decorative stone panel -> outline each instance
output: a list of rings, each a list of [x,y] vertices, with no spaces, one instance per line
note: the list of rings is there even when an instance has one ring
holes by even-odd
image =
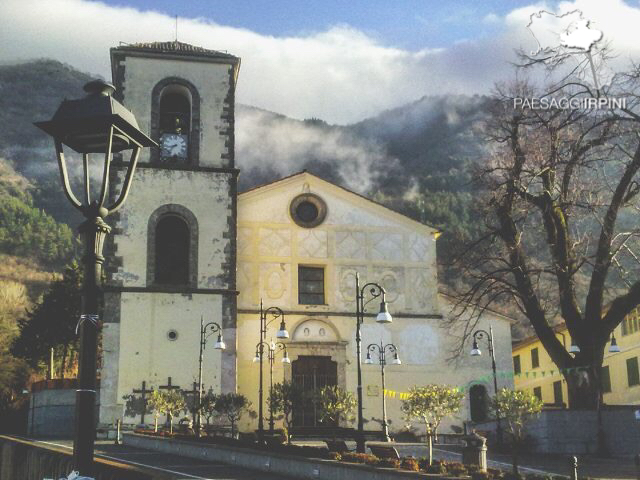
[[[336,256],[337,258],[361,260],[366,258],[366,235],[364,232],[352,231],[336,231],[335,235],[336,241]]]
[[[298,255],[313,258],[327,258],[328,254],[327,233],[326,231],[311,230],[309,231],[303,231],[299,232],[297,237],[298,241]]]
[[[371,244],[371,260],[378,261],[378,260],[391,261],[401,261],[403,258],[403,238],[402,234],[390,233],[371,233],[369,237]]]
[[[264,256],[279,256],[286,257],[291,255],[291,249],[290,245],[291,241],[291,230],[285,229],[259,228],[259,255]]]

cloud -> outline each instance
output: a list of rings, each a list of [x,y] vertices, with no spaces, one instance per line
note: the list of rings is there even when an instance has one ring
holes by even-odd
[[[279,37],[259,34],[245,29],[219,25],[205,19],[179,19],[179,40],[213,49],[225,50],[242,58],[237,97],[238,101],[300,119],[318,117],[333,123],[349,123],[427,95],[487,93],[495,82],[511,78],[515,48],[534,48],[526,27],[530,13],[549,6],[542,3],[516,9],[502,17],[493,14],[476,20],[484,25],[483,36],[443,48],[412,51],[384,45],[370,36],[347,25],[336,25],[324,31]],[[3,27],[0,33],[0,62],[47,57],[60,60],[86,71],[110,78],[108,49],[122,42],[163,41],[174,39],[174,19],[162,13],[110,6],[85,0],[4,0],[2,8]],[[612,44],[625,60],[638,54],[636,27],[640,22],[640,10],[621,1],[578,0],[574,2],[562,2],[553,10],[567,11],[579,7]]]

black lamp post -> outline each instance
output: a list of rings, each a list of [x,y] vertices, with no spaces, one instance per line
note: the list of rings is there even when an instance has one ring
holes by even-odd
[[[471,356],[481,356],[481,351],[478,345],[478,339],[486,338],[487,340],[491,361],[493,376],[495,396],[498,392],[496,366],[495,353],[492,328],[490,325],[489,332],[488,331],[481,329],[475,331],[472,336],[473,338],[473,344],[471,352]],[[501,416],[499,408],[496,408],[496,420],[497,426],[496,430],[497,438],[497,442],[500,447],[503,443],[503,434],[501,422]]]
[[[259,377],[258,433],[259,440],[261,443],[264,439],[263,397],[263,366],[264,348],[266,344],[266,338],[267,326],[277,319],[280,319],[280,325],[275,337],[279,339],[285,339],[289,338],[289,334],[286,328],[284,317],[284,313],[279,307],[269,307],[263,311],[263,303],[261,299],[260,306],[260,334],[259,341],[256,347],[256,356],[253,361],[260,364]],[[271,318],[268,320],[269,315]]]
[[[291,364],[288,354],[287,349],[285,344],[281,342],[275,342],[271,341],[268,345],[266,342],[260,342],[256,347],[256,355],[253,361],[256,363],[260,361],[259,350],[266,347],[268,350],[268,358],[270,370],[269,409],[269,434],[274,435],[274,422],[273,409],[271,401],[273,390],[273,368],[276,354],[281,351],[283,352],[282,364]]]
[[[198,391],[196,409],[196,421],[195,430],[196,436],[200,436],[201,420],[202,392],[203,359],[203,352],[205,348],[207,339],[213,334],[218,333],[217,340],[214,345],[214,349],[219,350],[224,350],[226,347],[222,334],[222,329],[218,323],[214,322],[210,322],[205,325],[201,315],[200,332],[199,367],[198,380]]]
[[[79,228],[85,245],[82,313],[78,323],[80,337],[78,383],[76,394],[76,409],[74,443],[74,466],[82,476],[92,475],[95,429],[97,336],[99,328],[98,302],[101,288],[102,265],[104,261],[102,250],[105,238],[111,229],[103,219],[123,206],[129,192],[140,151],[144,147],[158,145],[141,131],[133,114],[111,96],[115,89],[112,85],[98,79],[85,85],[84,89],[88,94],[84,99],[63,101],[51,120],[34,124],[54,138],[56,152],[64,193],[73,206],[79,210],[86,219]],[[123,185],[114,203],[108,205],[109,179],[112,154],[126,150],[132,150]],[[63,144],[83,155],[84,191],[81,202],[72,191],[63,151]],[[104,154],[102,169],[102,182],[97,196],[92,199],[90,188],[89,157],[91,153]]]
[[[379,323],[388,323],[392,322],[392,318],[387,309],[385,298],[385,289],[376,283],[370,282],[361,287],[359,284],[359,274],[356,272],[356,345],[357,367],[357,387],[358,415],[357,436],[356,440],[358,453],[365,453],[365,443],[363,417],[362,373],[361,344],[361,325],[364,320],[364,312],[366,305],[376,298],[381,297],[380,309],[375,320]],[[371,298],[365,302],[364,298],[367,288]]]
[[[370,344],[367,348],[367,354],[365,364],[374,364],[370,354],[376,353],[378,357],[381,368],[382,400],[382,430],[385,442],[390,442],[391,440],[389,435],[386,411],[385,382],[385,377],[386,355],[387,351],[394,356],[394,357],[390,364],[399,365],[401,364],[398,354],[397,347],[391,343],[386,345],[381,342],[380,344]]]

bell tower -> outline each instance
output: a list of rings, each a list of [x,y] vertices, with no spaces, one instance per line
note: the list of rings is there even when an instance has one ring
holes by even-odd
[[[198,377],[198,357],[201,317],[205,323],[213,321],[222,326],[226,351],[205,348],[203,367],[204,391],[227,392],[236,390],[236,273],[237,170],[234,163],[234,98],[240,59],[232,55],[175,41],[128,45],[111,49],[112,75],[119,100],[136,115],[141,127],[159,144],[159,148],[145,149],[141,155],[127,203],[112,219],[113,232],[105,249],[107,279],[105,283],[100,382],[100,423],[109,424],[122,416],[123,396],[130,394],[144,382],[147,387],[177,386],[189,391]],[[114,189],[124,180],[124,167],[116,161],[109,180]]]

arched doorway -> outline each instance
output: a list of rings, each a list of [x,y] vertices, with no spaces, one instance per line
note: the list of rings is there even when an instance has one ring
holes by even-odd
[[[489,406],[489,399],[485,385],[476,384],[471,387],[469,391],[470,405],[470,414],[472,422],[482,422],[488,420]]]
[[[331,360],[330,356],[300,356],[292,362],[292,382],[300,386],[305,394],[303,402],[299,407],[294,409],[293,416],[293,425],[296,427],[303,427],[336,426],[332,424],[325,422],[321,422],[313,399],[314,393],[326,386],[337,385],[337,362]]]

